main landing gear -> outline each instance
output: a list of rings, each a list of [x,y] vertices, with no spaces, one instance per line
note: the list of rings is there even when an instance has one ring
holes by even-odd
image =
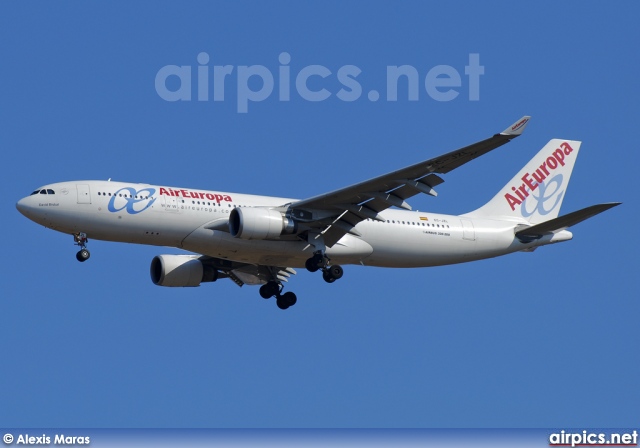
[[[292,292],[288,292],[281,294],[283,287],[281,283],[272,280],[261,286],[259,291],[261,296],[265,299],[268,299],[275,296],[277,305],[280,309],[284,310],[296,304],[297,300],[296,295]]]
[[[73,235],[74,239],[74,245],[80,246],[80,250],[76,253],[76,259],[80,262],[84,262],[90,258],[90,253],[86,247],[88,241],[87,234],[80,232]]]
[[[320,251],[316,251],[312,257],[306,260],[305,265],[306,269],[310,272],[315,272],[322,269],[323,275],[323,279],[328,283],[332,283],[339,279],[343,276],[343,268],[339,265],[330,265],[328,257]]]

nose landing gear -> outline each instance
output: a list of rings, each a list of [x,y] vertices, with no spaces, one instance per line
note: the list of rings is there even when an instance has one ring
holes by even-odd
[[[76,259],[80,262],[84,262],[90,258],[90,253],[86,247],[88,241],[87,234],[80,232],[73,235],[74,239],[74,244],[81,248],[76,255]]]

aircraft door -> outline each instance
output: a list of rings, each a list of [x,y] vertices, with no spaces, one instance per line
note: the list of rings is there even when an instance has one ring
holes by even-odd
[[[461,219],[461,222],[463,230],[463,238],[464,240],[475,241],[475,230],[473,224],[470,220],[465,219]]]
[[[169,212],[178,213],[179,211],[178,198],[174,196],[162,195],[160,195],[162,199],[162,207],[165,211]]]
[[[91,204],[90,186],[87,184],[78,184],[76,185],[77,189],[77,203],[80,204]]]

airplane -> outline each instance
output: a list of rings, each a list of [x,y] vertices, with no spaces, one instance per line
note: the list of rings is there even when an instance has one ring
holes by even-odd
[[[474,261],[521,251],[531,252],[539,247],[573,239],[568,228],[620,204],[616,202],[594,205],[559,217],[559,210],[582,142],[552,138],[489,202],[476,210],[457,216],[414,211],[406,200],[418,194],[437,196],[435,188],[445,180],[439,177],[509,142],[522,134],[530,119],[525,115],[502,132],[468,146],[350,186],[302,200],[114,181],[82,180],[45,185],[17,202],[16,207],[27,218],[48,228],[71,235],[79,249],[75,257],[82,263],[91,257],[86,245],[89,239],[173,247],[193,253],[185,255],[158,255],[151,260],[150,275],[154,285],[169,287],[193,287],[227,277],[238,285],[260,285],[259,292],[264,299],[275,297],[278,308],[286,309],[298,302],[294,292],[283,292],[285,282],[297,272],[293,268],[305,268],[311,272],[321,271],[325,282],[332,283],[343,277],[343,264],[399,268],[428,267]]]

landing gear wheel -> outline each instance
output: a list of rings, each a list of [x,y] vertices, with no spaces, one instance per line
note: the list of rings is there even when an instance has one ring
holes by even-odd
[[[331,283],[335,282],[336,279],[333,277],[329,271],[325,270],[324,272],[323,270],[323,278],[327,283]]]
[[[332,277],[336,280],[340,279],[343,275],[343,268],[339,265],[333,265],[327,269],[329,270],[328,271]]]
[[[313,256],[306,260],[305,265],[306,269],[311,272],[314,272],[325,267],[327,260],[325,256],[321,253],[315,253]]]
[[[262,298],[267,299],[271,298],[273,296],[270,292],[268,287],[265,283],[265,285],[261,286],[259,290],[259,293]]]
[[[80,246],[80,251],[76,255],[76,259],[80,262],[84,262],[90,258],[90,252],[86,248],[88,241],[87,235],[82,232],[78,232],[80,233],[73,234],[74,242],[75,245]]]
[[[90,252],[85,248],[84,248],[77,252],[76,257],[79,262],[84,262],[90,258]]]
[[[319,269],[313,258],[310,258],[306,260],[305,265],[306,269],[310,272],[315,272]]]
[[[292,292],[288,292],[282,295],[278,295],[276,303],[278,307],[279,308],[283,310],[287,309],[292,306],[296,304],[297,300],[297,299],[296,295]]]
[[[323,270],[323,279],[328,283],[332,283],[339,279],[343,276],[343,268],[339,265],[333,265]]]
[[[297,299],[296,295],[292,292],[287,292],[281,296],[281,299],[290,306],[296,305]]]
[[[259,292],[261,296],[265,299],[268,299],[276,295],[280,292],[280,287],[278,283],[271,281],[261,286]]]

